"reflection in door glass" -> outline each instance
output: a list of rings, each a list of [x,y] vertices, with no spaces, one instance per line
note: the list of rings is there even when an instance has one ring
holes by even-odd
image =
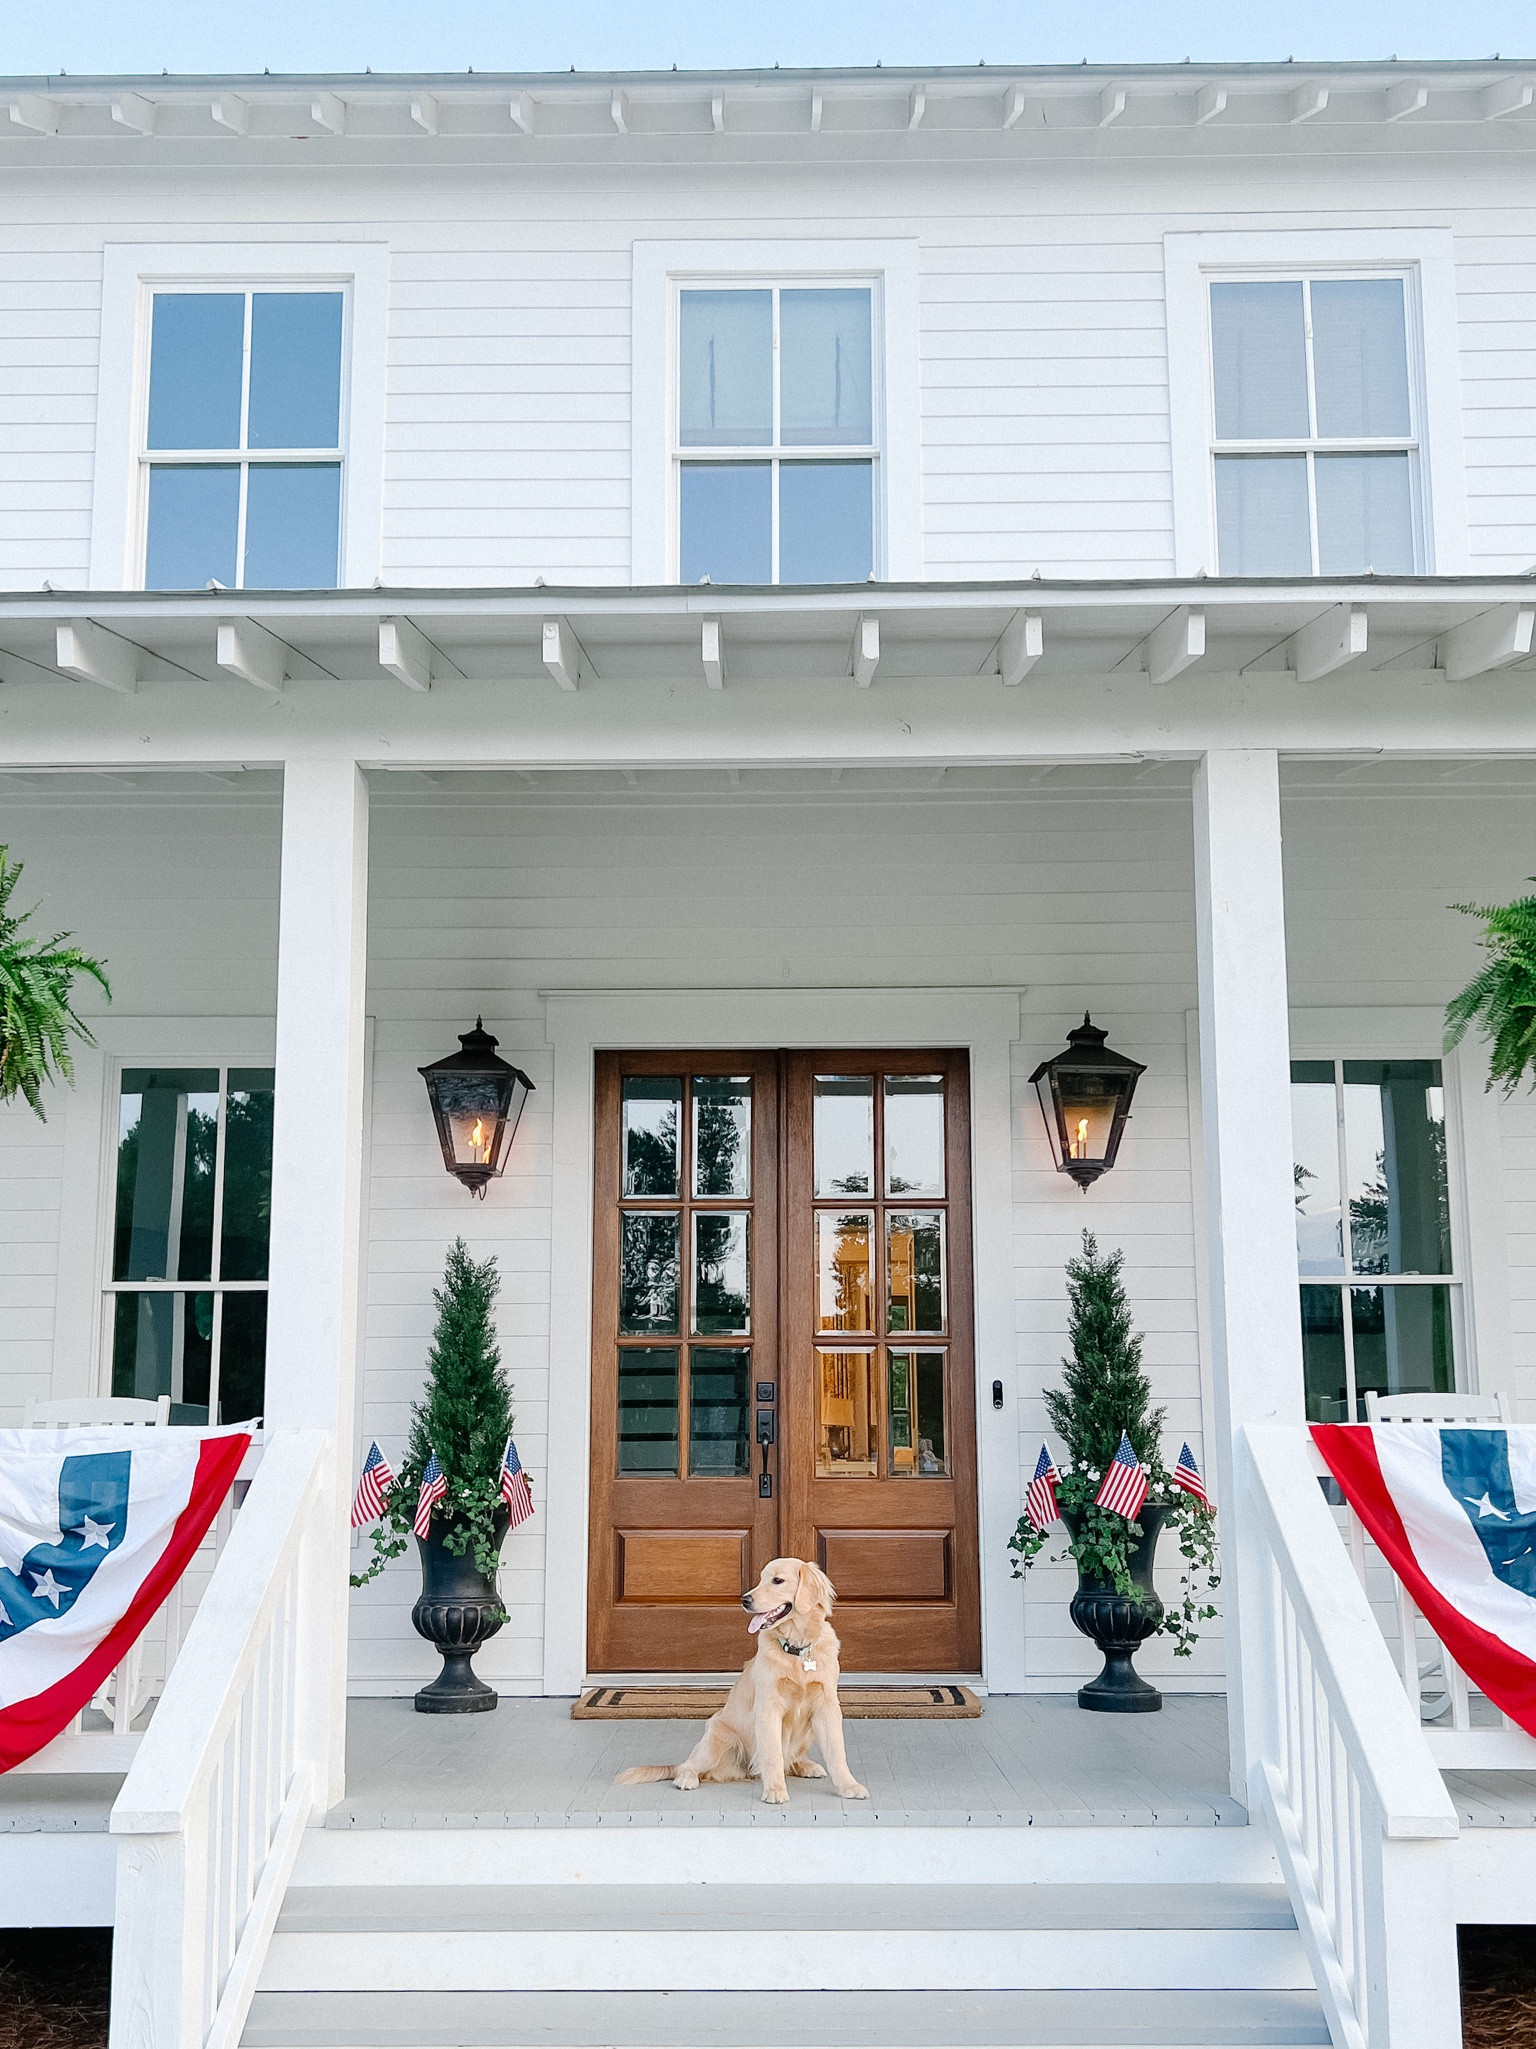
[[[1343,1273],[1342,1227],[1339,1182],[1337,1108],[1333,1062],[1293,1062],[1291,1068],[1291,1110],[1293,1133],[1293,1170],[1299,1273],[1303,1275]]]
[[[844,1213],[817,1211],[815,1218],[819,1329],[837,1331],[870,1330],[873,1326],[871,1258],[872,1213],[867,1211]]]
[[[675,1333],[679,1326],[680,1220],[676,1212],[625,1214],[621,1224],[620,1331],[626,1334]]]
[[[679,1125],[681,1094],[681,1078],[638,1076],[625,1076],[622,1083],[622,1191],[625,1196],[676,1196],[679,1192]]]
[[[678,1400],[679,1354],[677,1347],[622,1348],[618,1355],[618,1469],[621,1474],[677,1475],[678,1469]]]
[[[1343,1062],[1345,1143],[1353,1271],[1364,1274],[1447,1273],[1451,1268],[1443,1096],[1440,1062],[1432,1060]]]
[[[891,1477],[940,1477],[949,1473],[945,1421],[944,1352],[938,1351],[889,1353],[889,1415],[890,1467]]]
[[[820,1380],[820,1404],[816,1470],[819,1477],[874,1477],[877,1470],[872,1374],[873,1354],[861,1351],[822,1351],[817,1354]]]
[[[744,1212],[711,1213],[695,1212],[693,1220],[692,1330],[701,1335],[746,1333],[749,1328],[749,1301],[748,1214]]]
[[[702,1197],[747,1197],[750,1191],[752,1084],[750,1077],[710,1077],[695,1077],[692,1084],[693,1132],[693,1194]]]
[[[744,1348],[691,1347],[689,1371],[689,1474],[694,1477],[742,1477],[750,1471],[749,1408],[750,1351]]]
[[[944,1223],[943,1211],[887,1214],[888,1329],[893,1332],[940,1332],[945,1326]]]
[[[819,1197],[873,1193],[873,1077],[867,1076],[815,1076],[813,1087],[813,1116],[814,1194]]]
[[[887,1075],[884,1081],[885,1192],[889,1195],[943,1196],[945,1192],[943,1076]]]

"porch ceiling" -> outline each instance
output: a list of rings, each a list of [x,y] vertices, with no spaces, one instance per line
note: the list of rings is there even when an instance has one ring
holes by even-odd
[[[1082,676],[1290,675],[1306,683],[1335,673],[1436,672],[1451,684],[1498,668],[1536,674],[1531,627],[1536,585],[1531,577],[1366,578],[1354,579],[880,584],[782,589],[712,587],[473,589],[439,587],[364,591],[0,593],[0,680],[14,684],[95,684],[122,694],[154,682],[277,691],[287,684],[389,684],[416,690],[457,680],[534,683],[547,688],[696,681],[726,688],[775,681],[855,683],[991,678],[1028,683]]]

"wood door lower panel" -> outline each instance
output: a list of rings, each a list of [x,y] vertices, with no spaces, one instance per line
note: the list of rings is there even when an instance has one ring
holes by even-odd
[[[749,1530],[620,1529],[614,1532],[617,1545],[615,1581],[618,1603],[677,1604],[736,1602],[752,1583]]]
[[[842,1601],[950,1601],[953,1597],[950,1529],[922,1530],[819,1530],[818,1539],[819,1562],[832,1580]]]

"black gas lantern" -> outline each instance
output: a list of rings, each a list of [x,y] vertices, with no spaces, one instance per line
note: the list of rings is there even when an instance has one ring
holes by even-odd
[[[1058,1170],[1069,1174],[1083,1191],[1115,1164],[1136,1083],[1146,1067],[1107,1047],[1107,1033],[1093,1026],[1087,1012],[1082,1025],[1069,1033],[1067,1050],[1040,1064],[1030,1078],[1036,1089]]]
[[[460,1036],[460,1052],[419,1069],[428,1090],[446,1168],[482,1200],[487,1182],[503,1172],[532,1080],[496,1054],[497,1039],[483,1030],[483,1020],[478,1018],[475,1029]]]

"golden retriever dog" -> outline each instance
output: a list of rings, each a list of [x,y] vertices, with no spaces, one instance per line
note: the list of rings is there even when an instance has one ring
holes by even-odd
[[[696,1790],[701,1781],[728,1782],[760,1777],[763,1802],[779,1804],[787,1800],[786,1775],[809,1778],[830,1776],[836,1792],[844,1798],[868,1799],[868,1789],[853,1778],[846,1759],[838,1694],[840,1643],[828,1620],[836,1597],[830,1580],[817,1566],[791,1557],[770,1561],[755,1588],[741,1598],[758,1645],[721,1709],[710,1718],[697,1745],[681,1765],[633,1767],[619,1773],[614,1783],[626,1785],[671,1781],[679,1792]],[[813,1737],[826,1762],[826,1770],[807,1756]]]

